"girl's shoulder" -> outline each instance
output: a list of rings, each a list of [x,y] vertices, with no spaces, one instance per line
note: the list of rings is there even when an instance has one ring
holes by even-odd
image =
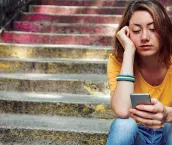
[[[112,53],[110,53],[109,56],[109,63],[111,63],[115,64],[119,66],[121,66],[121,63],[118,61],[116,56]]]

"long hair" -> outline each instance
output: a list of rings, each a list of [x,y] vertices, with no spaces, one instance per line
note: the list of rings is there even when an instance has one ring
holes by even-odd
[[[125,26],[129,26],[129,22],[134,12],[140,10],[144,10],[150,13],[153,18],[154,22],[155,32],[156,30],[157,35],[159,35],[161,43],[162,43],[162,48],[160,51],[160,60],[165,63],[166,67],[167,66],[171,65],[170,58],[172,51],[172,39],[171,41],[172,35],[172,27],[170,19],[167,14],[165,9],[158,1],[154,0],[134,0],[130,2],[123,15],[120,23],[118,27],[112,40],[112,44],[113,48],[112,47],[112,52],[116,57],[119,62],[122,63],[124,50],[118,39],[114,36],[118,33],[119,30]],[[137,61],[138,63],[139,56],[137,52],[136,51],[135,62]]]

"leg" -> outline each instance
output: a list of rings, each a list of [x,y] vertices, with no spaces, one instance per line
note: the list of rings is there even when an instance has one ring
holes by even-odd
[[[126,119],[122,119],[118,118],[114,120],[111,126],[107,141],[106,145],[132,145],[134,144],[134,140],[137,134],[138,128],[136,123],[134,119],[130,118]]]
[[[156,129],[152,129],[147,127],[143,125],[138,125],[138,134],[135,140],[135,145],[162,145],[163,139],[163,128]]]
[[[167,145],[172,145],[172,123],[165,123],[164,128],[164,141],[166,144]]]

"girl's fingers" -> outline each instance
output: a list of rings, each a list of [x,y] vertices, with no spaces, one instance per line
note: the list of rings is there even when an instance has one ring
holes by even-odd
[[[156,128],[160,128],[162,125],[161,121],[149,119],[145,119],[141,117],[134,114],[131,114],[131,117],[142,124],[146,125],[147,126]]]
[[[158,113],[154,114],[149,112],[142,111],[135,109],[130,109],[130,112],[136,115],[142,117],[140,118],[151,119],[158,120],[162,122],[163,118],[164,117],[162,113]]]
[[[163,112],[163,105],[158,102],[159,103],[157,103],[154,105],[138,105],[135,107],[139,110],[150,112],[154,113],[159,112]]]
[[[130,109],[130,112],[134,114],[143,118],[151,119],[153,116],[151,113],[146,112],[137,110],[138,109]]]

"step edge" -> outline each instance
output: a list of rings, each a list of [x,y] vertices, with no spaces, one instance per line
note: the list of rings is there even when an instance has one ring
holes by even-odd
[[[103,59],[75,59],[59,58],[15,58],[11,57],[13,58],[7,57],[9,58],[5,57],[6,58],[1,57],[0,60],[1,61],[5,61],[12,62],[10,61],[15,62],[13,61],[20,62],[33,62],[40,63],[38,62],[43,63],[51,63],[49,62],[54,63],[74,63],[83,64],[87,63],[96,64],[107,64],[108,60],[106,59],[107,60]]]
[[[59,48],[63,48],[78,49],[87,49],[102,50],[110,50],[112,49],[111,46],[103,46],[99,45],[101,46],[95,45],[73,45],[57,44],[19,44],[15,43],[17,44],[13,43],[0,43],[0,47],[1,45],[6,46],[11,46],[26,47],[24,48],[31,47],[36,47],[41,48],[39,47],[46,48],[56,48],[54,49]]]
[[[51,93],[47,92],[37,93],[19,92],[0,92],[0,100],[3,101],[10,101],[24,102],[28,102],[51,103],[58,103],[75,104],[91,104],[95,105],[100,104],[110,105],[110,98],[108,94],[106,95],[100,93],[96,95],[92,95],[74,94],[56,93]]]
[[[58,8],[82,8],[80,9],[84,8],[88,8],[99,9],[123,9],[127,7],[119,6],[108,6],[110,7],[106,6],[66,6],[60,5],[62,6],[56,5],[30,5],[30,7],[43,7]]]
[[[24,80],[28,80],[32,81],[33,80],[46,81],[50,80],[48,81],[91,81],[102,82],[107,83],[107,75],[103,74],[84,74],[84,77],[83,74],[48,74],[32,73],[0,73],[0,78],[3,79],[13,79]]]
[[[17,114],[0,114],[1,121],[0,124],[0,128],[7,129],[23,129],[38,130],[57,131],[61,131],[70,132],[83,133],[96,134],[94,133],[103,134],[107,134],[109,130],[110,125],[113,120],[111,119],[99,119],[93,118],[73,117],[67,117],[57,116],[39,115],[35,115]],[[70,125],[68,125],[69,123],[70,121]],[[61,123],[59,122],[62,121]],[[31,119],[31,123],[30,121]]]
[[[39,23],[47,24],[47,25],[51,24],[51,26],[55,25],[56,26],[83,26],[87,27],[85,26],[90,27],[103,27],[101,26],[105,27],[109,27],[116,28],[120,25],[116,23],[117,24],[107,24],[101,23],[103,24],[94,23],[96,24],[90,23],[55,23],[57,22],[54,23],[46,21],[44,22],[34,21],[36,22],[26,21],[14,21],[14,23],[32,23],[32,24],[36,23],[40,24]]]
[[[55,14],[56,15],[50,14],[39,13],[33,12],[21,12],[22,14],[27,15],[31,15],[35,14],[42,15],[55,16],[68,16],[66,17],[73,16],[82,16],[86,17],[84,16],[91,17],[100,17],[98,16],[105,17],[120,17],[121,19],[122,15],[120,15],[116,14],[118,15],[111,14],[113,15],[109,15],[97,14],[73,14],[69,15]]]
[[[69,34],[61,33],[50,33],[46,32],[48,33],[43,32],[45,33],[37,32],[33,32],[19,31],[4,31],[4,33],[13,34],[24,35],[25,34],[30,35],[31,34],[38,35],[42,35],[42,36],[46,35],[51,37],[52,36],[66,36],[73,37],[71,36],[76,37],[74,36],[79,37],[111,37],[114,35],[112,34],[86,34],[82,33],[84,34],[72,33],[67,33]]]

